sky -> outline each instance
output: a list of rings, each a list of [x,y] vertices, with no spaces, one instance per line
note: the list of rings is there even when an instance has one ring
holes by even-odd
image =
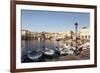
[[[31,30],[29,31],[38,32],[44,32],[42,31],[49,32],[54,32],[69,31],[75,31],[75,25],[74,25],[76,21],[78,24],[78,31],[83,27],[85,26],[89,28],[90,26],[90,13],[70,12],[55,11],[35,10],[21,10],[21,21],[22,29]]]

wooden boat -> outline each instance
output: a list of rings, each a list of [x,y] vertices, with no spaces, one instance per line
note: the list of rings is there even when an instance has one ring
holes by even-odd
[[[45,48],[46,49],[42,52],[46,55],[50,55],[51,57],[54,53],[54,50],[53,49]]]
[[[28,51],[27,57],[32,60],[34,61],[38,61],[42,56],[42,52],[38,51]]]

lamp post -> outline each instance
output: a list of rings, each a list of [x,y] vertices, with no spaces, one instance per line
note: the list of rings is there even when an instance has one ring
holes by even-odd
[[[77,55],[77,31],[78,23],[76,21],[75,25],[75,29],[76,37],[76,47],[75,52]]]
[[[73,31],[70,31],[71,37],[71,48],[72,46],[72,42],[73,38],[72,35]]]

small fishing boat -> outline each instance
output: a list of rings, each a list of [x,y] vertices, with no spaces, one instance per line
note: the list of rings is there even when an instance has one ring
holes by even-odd
[[[53,58],[53,57],[55,53],[56,52],[52,49],[46,48],[43,50],[43,57],[46,58]]]
[[[45,48],[44,52],[43,50],[44,54],[52,56],[54,54],[54,50],[53,49]]]
[[[39,60],[42,56],[42,52],[38,51],[28,51],[27,57],[33,61],[39,61]]]
[[[67,55],[67,54],[66,50],[62,47],[55,47],[57,48],[56,51],[59,56],[62,55]]]

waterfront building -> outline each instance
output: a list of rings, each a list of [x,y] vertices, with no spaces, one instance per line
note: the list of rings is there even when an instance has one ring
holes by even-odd
[[[26,30],[21,30],[21,35],[24,36],[25,36],[26,32]]]
[[[22,39],[28,39],[29,37],[29,33],[31,33],[27,30],[21,30],[21,35]]]
[[[27,30],[21,30],[21,35],[22,39],[40,39],[40,33],[36,32],[34,32]]]
[[[89,29],[87,27],[83,27],[80,31],[79,35],[80,37],[80,39],[89,40],[90,38]]]
[[[45,35],[45,39],[51,39],[52,35],[52,33],[48,32],[46,32]]]
[[[88,28],[87,27],[83,27],[80,31],[79,34],[81,42],[81,44],[84,44],[88,42],[89,44],[90,38],[90,33]]]

